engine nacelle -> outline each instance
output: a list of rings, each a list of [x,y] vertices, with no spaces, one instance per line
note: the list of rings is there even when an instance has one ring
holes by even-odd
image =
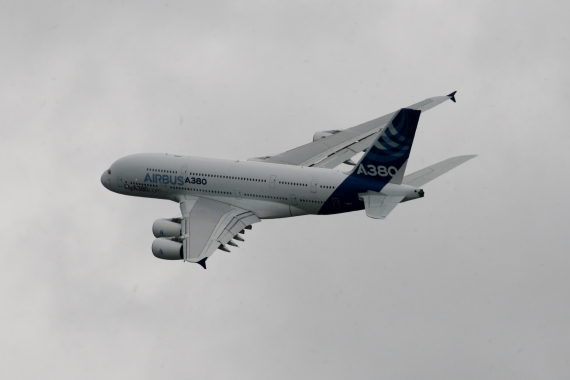
[[[343,131],[341,130],[330,130],[326,131],[319,131],[315,133],[313,137],[313,141],[316,141],[338,133]]]
[[[159,238],[155,239],[152,245],[152,251],[154,256],[161,259],[170,260],[179,260],[183,259],[183,244],[180,242],[166,238]]]
[[[152,227],[152,231],[155,237],[159,238],[162,237],[172,237],[181,236],[181,228],[180,219],[175,218],[173,219],[159,219],[154,222]]]

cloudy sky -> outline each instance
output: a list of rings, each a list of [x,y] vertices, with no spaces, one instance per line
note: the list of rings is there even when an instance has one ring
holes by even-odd
[[[568,175],[570,134],[568,126],[570,35],[568,2],[558,1],[344,1],[96,1],[0,1],[0,153],[3,176],[1,211],[2,251],[0,271],[0,377],[31,378],[368,379],[563,379],[570,373],[570,284]],[[348,128],[429,97],[447,94],[457,89],[457,104],[448,102],[422,115],[408,169],[415,170],[455,155],[479,153],[478,157],[426,186],[426,198],[399,206],[385,221],[368,219],[363,212],[324,217],[311,216],[263,222],[254,226],[239,250],[215,253],[206,271],[197,265],[157,260],[151,252],[153,220],[178,214],[177,203],[126,197],[105,190],[99,176],[116,159],[132,153],[157,152],[240,159],[281,152],[310,141],[315,130]]]

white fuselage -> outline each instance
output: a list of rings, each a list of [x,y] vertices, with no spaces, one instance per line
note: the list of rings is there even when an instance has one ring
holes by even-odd
[[[236,206],[253,212],[261,219],[279,218],[311,214],[318,214],[322,207],[329,199],[337,187],[346,179],[347,175],[337,170],[274,164],[251,161],[237,161],[163,154],[136,154],[119,159],[101,176],[101,181],[106,188],[117,193],[128,195],[179,201],[181,196],[198,196],[215,200]]]

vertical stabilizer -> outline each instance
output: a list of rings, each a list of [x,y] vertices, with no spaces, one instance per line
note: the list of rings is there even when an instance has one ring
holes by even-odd
[[[401,184],[406,166],[411,150],[421,111],[404,108],[399,111],[387,125],[379,134],[377,139],[369,148],[366,153],[356,165],[350,175],[359,178],[373,179],[384,182],[389,182]]]

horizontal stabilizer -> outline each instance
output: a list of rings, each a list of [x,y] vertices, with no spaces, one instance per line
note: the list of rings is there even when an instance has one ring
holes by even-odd
[[[473,158],[477,155],[465,155],[451,158],[448,159],[413,173],[405,176],[402,183],[408,185],[415,187],[420,187],[442,175]]]
[[[385,219],[388,214],[405,198],[405,195],[389,196],[377,194],[364,193],[366,194],[359,194],[359,198],[364,201],[366,215],[371,218],[378,219]]]

